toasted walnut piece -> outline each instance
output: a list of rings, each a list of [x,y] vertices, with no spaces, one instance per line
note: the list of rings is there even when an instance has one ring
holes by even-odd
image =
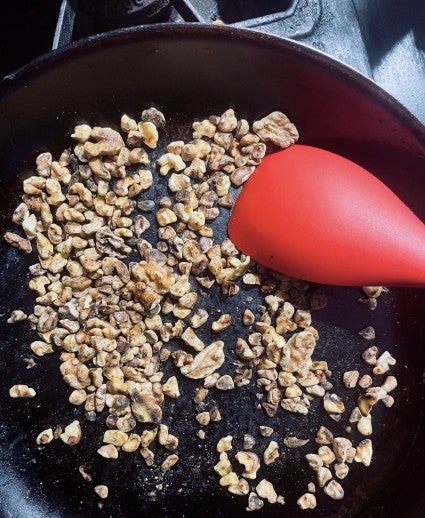
[[[377,298],[381,295],[383,291],[383,287],[381,286],[363,286],[362,289],[366,296],[370,298]]]
[[[266,426],[260,426],[260,434],[264,437],[270,437],[273,433],[274,432],[273,428]]]
[[[268,500],[269,503],[272,504],[276,503],[277,499],[277,494],[273,486],[273,484],[265,479],[263,479],[257,484],[256,489],[256,491],[259,496]]]
[[[342,499],[344,496],[344,491],[342,487],[337,481],[333,480],[332,480],[324,487],[324,491],[330,498],[337,499]]]
[[[302,495],[302,496],[298,498],[297,503],[297,504],[302,510],[313,509],[316,507],[317,503],[315,495],[307,492]]]
[[[332,446],[337,462],[340,463],[346,462],[349,454],[349,450],[352,448],[352,444],[350,440],[346,438],[342,437],[335,437],[332,442]]]
[[[155,149],[157,146],[159,136],[157,128],[152,122],[147,121],[139,124],[139,129],[144,134],[143,140],[146,145],[151,149]]]
[[[270,441],[263,454],[263,460],[266,465],[270,465],[270,464],[274,463],[279,456],[279,449],[278,445],[276,441]]]
[[[323,426],[321,426],[317,432],[316,437],[316,442],[321,445],[327,445],[332,443],[333,439],[333,435],[329,429]]]
[[[326,483],[332,479],[332,474],[330,470],[328,468],[324,467],[320,467],[317,471],[317,481],[320,487],[324,487]]]
[[[60,435],[60,439],[66,444],[70,446],[74,446],[80,442],[82,435],[81,427],[78,420],[74,420],[74,421],[64,428],[64,432]]]
[[[248,479],[255,479],[257,475],[257,472],[260,466],[260,461],[257,455],[253,452],[249,452],[239,451],[235,456],[237,461],[244,466],[244,470],[242,476]]]
[[[14,211],[12,218],[13,223],[22,224],[24,220],[28,218],[30,214],[29,211],[28,207],[25,203],[21,202]]]
[[[17,384],[19,385],[15,385],[10,388],[9,393],[10,397],[15,398],[32,398],[36,395],[36,391],[32,388],[31,388],[26,385],[21,385]]]
[[[365,466],[369,466],[371,463],[373,452],[372,441],[369,439],[361,440],[356,448],[356,453],[354,459],[357,462],[362,462]]]
[[[112,444],[108,444],[101,446],[97,451],[101,456],[107,459],[117,459],[118,457],[118,451],[116,447]]]
[[[201,429],[197,431],[196,434],[201,440],[204,440],[206,436],[205,431]]]
[[[10,316],[7,320],[7,323],[12,324],[20,322],[25,320],[29,317],[28,316],[24,311],[17,309],[19,310],[14,310],[12,311]]]
[[[73,391],[72,391],[69,397],[69,402],[72,404],[77,406],[82,404],[86,401],[87,397],[87,394],[84,389],[78,389]]]
[[[128,453],[135,451],[139,448],[141,440],[140,439],[140,435],[135,434],[137,433],[132,433],[125,442],[122,446],[122,451],[124,451]]]
[[[381,388],[387,392],[388,393],[395,389],[396,388],[398,384],[397,379],[393,376],[387,376],[382,385]]]
[[[367,327],[359,331],[359,335],[363,337],[364,339],[369,340],[374,340],[376,335],[374,327],[370,326],[367,326]]]
[[[348,388],[354,388],[356,385],[359,378],[359,371],[355,370],[351,371],[346,371],[343,375],[343,381],[344,385]]]
[[[216,384],[216,388],[222,391],[226,391],[234,389],[234,382],[231,376],[227,375],[223,375],[217,380]]]
[[[111,128],[95,127],[91,131],[90,138],[96,139],[96,143],[86,142],[83,149],[87,157],[110,156],[117,155],[124,146],[124,143],[120,134]]]
[[[147,391],[142,391],[140,392],[134,392],[132,396],[131,409],[134,416],[138,422],[144,423],[148,422],[152,422],[157,424],[161,422],[162,418],[162,410],[153,394]]]
[[[386,395],[382,400],[385,406],[388,408],[392,407],[395,401],[393,397],[390,395]]]
[[[253,173],[256,167],[252,166],[243,166],[238,168],[237,168],[231,173],[230,177],[231,183],[237,187],[238,187],[245,183]]]
[[[242,496],[243,495],[247,495],[249,492],[249,484],[245,479],[241,478],[240,478],[237,484],[238,485],[234,485],[228,486],[228,490],[230,493]]]
[[[334,462],[336,458],[334,453],[333,452],[329,447],[325,445],[326,446],[321,446],[318,450],[318,454],[322,460],[324,465],[328,466]]]
[[[154,463],[155,456],[153,452],[149,449],[146,447],[142,447],[140,451],[140,453],[144,460],[147,466],[152,466]]]
[[[83,144],[89,140],[91,132],[91,128],[90,126],[86,124],[81,124],[83,125],[78,125],[74,127],[74,132],[75,133],[71,134],[71,139],[72,138]],[[51,154],[50,156],[50,162],[51,160]]]
[[[44,445],[50,443],[53,439],[53,430],[50,428],[39,433],[36,439],[36,443],[39,445]]]
[[[210,413],[206,411],[207,412],[202,412],[198,414],[197,413],[196,420],[203,426],[205,426],[209,424],[210,420]]]
[[[220,332],[228,327],[232,324],[232,318],[230,314],[222,314],[217,320],[212,323],[211,329],[215,332]]]
[[[295,125],[291,123],[287,116],[281,112],[275,111],[262,119],[253,123],[252,127],[255,133],[265,142],[272,142],[276,145],[282,148],[286,148],[293,144],[297,141],[299,136]]]
[[[316,488],[314,483],[313,482],[309,482],[307,487],[308,491],[308,492],[313,493],[317,492],[316,491]]]
[[[295,437],[288,436],[284,438],[283,442],[287,447],[292,448],[296,448],[301,447],[309,443],[310,439],[302,439]]]
[[[172,454],[168,456],[167,456],[165,460],[162,462],[161,467],[162,470],[165,471],[169,470],[171,468],[178,462],[179,458],[177,454]]]
[[[216,448],[219,453],[228,451],[232,449],[232,442],[233,436],[230,435],[225,437],[221,438],[217,444]]]
[[[247,309],[246,308],[243,314],[242,321],[244,325],[248,326],[252,325],[255,321],[255,317],[251,310]]]
[[[108,486],[104,485],[98,485],[94,487],[94,490],[95,492],[100,498],[105,499],[108,497],[109,490]]]
[[[103,442],[107,444],[113,444],[114,446],[121,447],[128,439],[128,434],[119,430],[106,430],[103,437]]]
[[[288,411],[305,415],[307,414],[309,409],[310,403],[308,399],[304,397],[305,398],[296,397],[298,398],[282,399],[281,404],[282,408]]]
[[[214,467],[214,471],[215,471],[221,476],[223,476],[231,472],[232,468],[232,466],[228,458],[228,457],[227,453],[221,451],[220,456],[220,460]]]
[[[372,418],[371,414],[370,414],[366,416],[362,416],[357,423],[357,428],[359,432],[363,435],[368,436],[372,434],[372,422],[371,418]]]
[[[258,496],[255,492],[251,492],[249,495],[248,502],[248,506],[246,507],[246,511],[255,511],[260,509],[264,506],[264,502]]]
[[[80,466],[79,467],[79,472],[84,480],[88,482],[92,482],[92,478],[90,474],[89,474],[85,471],[85,467],[82,465]]]
[[[377,358],[376,363],[373,369],[373,373],[376,375],[380,375],[386,373],[390,368],[390,366],[396,365],[396,361],[387,350],[385,352],[381,354],[379,358]]]
[[[32,251],[32,247],[30,241],[14,233],[10,232],[6,232],[4,235],[4,238],[7,243],[16,248],[27,254],[31,253]]]
[[[204,324],[205,324],[208,319],[209,314],[206,310],[199,308],[197,309],[196,309],[189,322],[191,326],[191,327],[196,329],[200,327]]]
[[[196,355],[192,363],[182,366],[180,370],[183,375],[192,379],[198,379],[205,378],[216,370],[221,367],[224,362],[224,351],[223,353],[224,342],[220,341],[217,341],[208,346]]]
[[[124,132],[128,133],[131,131],[137,131],[138,127],[136,121],[125,114],[123,114],[121,118],[121,130]]]
[[[191,327],[187,327],[183,333],[182,332],[181,338],[185,344],[191,347],[197,351],[202,351],[205,347],[205,345],[203,341],[199,339]]]
[[[332,394],[326,393],[323,399],[324,409],[330,414],[341,414],[345,411],[345,407],[343,402],[340,397],[336,394]]]
[[[162,128],[166,125],[166,120],[164,114],[156,108],[152,107],[144,110],[143,111],[141,115],[141,120],[146,122],[150,122],[154,124],[157,128]]]
[[[323,466],[323,462],[321,457],[317,454],[306,454],[305,457],[311,469],[315,471],[317,471]]]
[[[165,382],[162,388],[164,394],[169,397],[174,398],[178,398],[180,395],[180,393],[177,379],[174,375]]]
[[[349,471],[349,467],[347,464],[343,463],[336,463],[334,466],[336,478],[343,479],[348,475]]]
[[[377,361],[378,348],[376,346],[372,346],[363,351],[362,356],[363,360],[367,363],[371,365],[375,365]]]
[[[255,440],[253,436],[249,434],[245,434],[244,436],[243,443],[243,448],[246,450],[251,449],[253,448],[255,444]]]
[[[239,478],[236,473],[235,473],[231,471],[225,475],[220,478],[219,482],[221,486],[225,487],[237,485],[239,481]]]
[[[47,354],[53,353],[53,349],[51,344],[41,341],[35,341],[30,344],[30,346],[31,350],[39,357],[43,356]]]
[[[164,176],[167,175],[170,170],[173,169],[178,172],[186,168],[186,164],[179,155],[172,153],[167,153],[158,158],[157,162],[160,167],[160,174]]]

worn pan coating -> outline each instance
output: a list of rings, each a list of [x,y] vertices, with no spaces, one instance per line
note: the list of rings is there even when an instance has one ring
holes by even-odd
[[[302,143],[319,145],[353,159],[379,176],[425,221],[424,128],[396,102],[367,79],[332,59],[294,42],[233,28],[184,25],[131,29],[89,39],[39,59],[2,81],[0,105],[1,122],[0,153],[1,233],[12,228],[10,216],[18,201],[22,179],[31,169],[36,155],[47,148],[57,152],[71,143],[67,137],[75,123],[84,122],[94,125],[117,123],[122,112],[138,115],[148,104],[162,108],[169,120],[162,142],[189,135],[189,121],[233,106],[239,114],[252,120],[275,109],[283,109],[298,126]],[[70,408],[55,356],[43,357],[31,371],[23,360],[35,335],[24,325],[11,327],[4,322],[13,308],[30,309],[34,299],[27,287],[27,266],[36,259],[24,257],[0,243],[0,438],[0,515],[16,517],[148,516],[239,516],[245,508],[243,497],[233,497],[220,487],[211,466],[216,462],[215,443],[222,435],[233,433],[237,447],[243,434],[266,422],[263,413],[255,408],[255,385],[229,394],[211,394],[224,416],[222,421],[207,428],[207,439],[203,442],[197,438],[192,399],[196,383],[183,382],[182,396],[164,411],[172,430],[181,440],[181,461],[163,478],[158,469],[146,469],[138,455],[129,455],[111,463],[94,453],[102,431],[102,417],[98,425],[86,423],[79,409]],[[375,457],[370,469],[355,464],[344,482],[346,497],[338,503],[319,493],[315,516],[421,516],[425,510],[422,483],[425,474],[424,427],[423,423],[425,304],[425,290],[393,289],[381,299],[375,313],[355,304],[360,291],[354,288],[324,288],[329,297],[328,307],[313,317],[321,336],[315,357],[328,359],[336,389],[352,405],[355,397],[342,389],[339,375],[350,367],[366,372],[359,355],[367,344],[356,332],[369,323],[377,327],[377,345],[390,351],[398,360],[395,372],[399,382],[394,408],[375,412]],[[301,450],[286,450],[268,475],[289,501],[302,494],[313,477],[303,462],[303,455],[314,448],[310,445]],[[321,423],[344,435],[344,425],[334,423],[318,410],[308,418],[280,413],[269,423],[283,435],[310,437]],[[73,449],[56,441],[43,449],[35,446],[35,436],[45,427],[68,423],[77,416],[83,423],[86,439]],[[239,316],[250,295],[253,307],[260,302],[253,291],[243,291],[237,303],[223,301],[214,288],[203,304],[213,312],[230,308]],[[77,470],[84,463],[97,484],[106,482],[111,488],[110,497],[101,511],[91,485],[83,481]],[[33,400],[10,400],[7,388],[20,381],[35,387],[39,395]],[[296,506],[289,502],[284,509],[266,504],[260,516],[297,516]],[[224,333],[230,360],[233,341],[242,331],[238,323]],[[225,221],[216,226],[217,235],[225,234]],[[224,371],[233,373],[230,361]],[[157,197],[164,188],[158,185]]]

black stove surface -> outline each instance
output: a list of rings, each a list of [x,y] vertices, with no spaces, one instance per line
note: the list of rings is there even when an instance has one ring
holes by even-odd
[[[371,78],[397,99],[425,124],[425,4],[422,0],[319,0],[209,0],[22,0],[2,5],[3,15],[0,22],[0,76],[4,75],[34,58],[56,47],[86,36],[118,28],[150,23],[196,21],[203,23],[221,22],[254,29],[294,39],[321,50],[347,64]]]

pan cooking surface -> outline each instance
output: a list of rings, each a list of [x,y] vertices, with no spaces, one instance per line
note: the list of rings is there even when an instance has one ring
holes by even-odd
[[[121,454],[117,461],[104,460],[96,452],[105,429],[105,413],[98,415],[97,422],[89,424],[81,407],[73,407],[67,400],[70,391],[59,373],[59,360],[56,354],[36,359],[36,366],[29,370],[23,359],[30,356],[29,343],[38,337],[23,323],[10,326],[5,321],[11,310],[19,308],[31,313],[34,297],[28,288],[27,267],[37,260],[34,256],[27,257],[2,243],[0,270],[2,274],[1,293],[1,369],[2,417],[0,429],[2,440],[6,507],[30,510],[40,516],[47,510],[55,516],[107,515],[112,512],[117,516],[129,516],[137,510],[149,512],[151,516],[197,516],[201,507],[205,516],[227,516],[244,510],[246,497],[233,496],[219,486],[213,466],[219,460],[214,445],[225,435],[233,435],[234,452],[242,448],[243,434],[252,433],[257,441],[254,451],[261,454],[271,439],[279,443],[281,456],[273,465],[260,468],[257,479],[267,478],[273,482],[277,491],[286,497],[285,512],[297,513],[295,500],[306,491],[307,482],[316,480],[303,455],[315,451],[314,436],[320,425],[328,426],[336,436],[348,436],[355,444],[363,438],[357,431],[347,434],[348,416],[360,391],[346,389],[340,380],[344,371],[358,369],[361,375],[371,371],[361,358],[361,353],[369,344],[356,333],[368,324],[377,329],[376,343],[381,351],[387,349],[397,358],[397,364],[392,371],[399,381],[395,405],[390,410],[379,404],[373,410],[374,459],[370,468],[352,463],[348,477],[342,482],[347,494],[341,502],[333,502],[318,489],[317,516],[343,516],[349,508],[351,517],[364,507],[366,499],[379,492],[386,479],[399,467],[412,442],[420,419],[418,395],[409,382],[416,367],[403,338],[404,317],[399,306],[408,296],[404,290],[392,290],[378,299],[378,308],[373,312],[355,303],[360,289],[324,287],[329,300],[327,308],[313,313],[313,325],[319,330],[320,338],[313,358],[328,360],[335,392],[343,397],[347,409],[343,420],[337,424],[323,411],[321,399],[312,402],[312,408],[306,417],[280,410],[274,418],[268,418],[263,410],[257,409],[259,389],[252,380],[250,385],[227,393],[211,390],[206,400],[205,411],[217,404],[223,421],[205,426],[206,438],[203,442],[196,435],[199,426],[195,419],[196,409],[192,399],[200,382],[185,379],[177,372],[182,394],[177,400],[165,400],[163,421],[180,440],[178,451],[180,461],[164,475],[158,467],[168,453],[157,449],[156,467],[148,468],[138,454]],[[222,313],[232,313],[235,324],[220,334],[226,345],[226,362],[220,372],[234,375],[234,345],[236,337],[246,337],[246,328],[239,322],[246,306],[254,310],[263,300],[257,289],[242,288],[236,297],[224,298],[216,285],[202,293],[198,306],[209,310],[211,322]],[[65,424],[79,418],[83,429],[83,439],[76,447],[70,447],[57,440],[44,447],[37,446],[34,441],[40,430]],[[161,140],[163,145],[173,140],[190,139],[190,117],[185,120],[177,115],[167,125]],[[8,187],[11,201],[2,220],[1,232],[12,228],[11,211],[17,203],[22,179],[15,177]],[[37,396],[31,400],[14,400],[4,396],[14,383],[25,383],[37,390]],[[157,199],[166,194],[166,180],[156,175],[157,183],[140,198]],[[99,511],[93,486],[98,484],[106,484],[111,489],[103,510]],[[289,449],[283,446],[282,439],[288,435],[311,439],[303,448]],[[224,239],[228,214],[223,208],[219,221],[214,226],[216,239]],[[86,483],[77,471],[82,464],[93,477],[94,484]],[[259,425],[270,425],[275,431],[271,438],[260,437]],[[280,506],[265,505],[265,515],[278,516],[282,511]],[[203,328],[199,334],[208,343],[218,336]],[[166,362],[164,380],[177,370]],[[154,223],[145,239],[154,240],[157,231]],[[99,121],[87,116],[88,124],[96,125]],[[154,151],[158,157],[164,151],[164,147]],[[26,163],[30,167],[35,155],[31,155]],[[62,140],[63,148],[70,144],[70,140]],[[207,115],[198,111],[193,117]],[[110,122],[120,120],[118,113]]]
[[[421,219],[425,221],[423,167],[423,128],[370,82],[320,54],[291,42],[240,30],[176,25],[172,31],[154,26],[148,29],[117,32],[110,37],[84,42],[26,69],[15,81],[3,86],[11,95],[0,99],[0,112],[3,124],[0,139],[0,234],[12,229],[11,215],[19,200],[22,178],[30,175],[37,154],[48,149],[55,155],[71,143],[68,136],[75,123],[117,124],[122,112],[137,115],[151,103],[162,109],[169,121],[161,138],[161,143],[189,136],[190,121],[233,106],[238,115],[251,121],[277,108],[287,113],[300,130],[302,143],[320,146],[341,154],[374,172],[407,203]],[[12,326],[5,323],[12,309],[32,310],[34,295],[28,288],[27,267],[35,261],[0,242],[0,450],[0,515],[18,517],[134,516],[138,511],[153,516],[240,516],[247,498],[233,496],[220,486],[212,468],[219,458],[214,448],[219,438],[232,433],[235,451],[240,448],[244,433],[253,433],[257,439],[256,452],[261,453],[271,438],[279,442],[281,457],[257,477],[270,479],[288,502],[285,507],[265,505],[260,516],[298,515],[295,501],[314,477],[303,456],[314,449],[313,436],[319,425],[326,425],[335,433],[347,437],[345,420],[335,424],[315,402],[309,416],[294,415],[281,411],[271,420],[255,407],[258,402],[254,383],[226,394],[211,390],[206,401],[219,407],[223,421],[207,425],[205,442],[197,438],[196,408],[192,400],[197,382],[181,380],[181,397],[164,405],[164,422],[180,440],[179,462],[163,476],[157,468],[147,468],[138,454],[121,455],[117,461],[107,461],[95,453],[105,428],[102,414],[94,424],[86,421],[81,410],[68,404],[69,391],[59,372],[59,360],[54,354],[40,359],[31,370],[24,361],[36,336],[24,323]],[[399,383],[391,410],[379,404],[373,410],[374,460],[368,469],[354,462],[346,479],[341,482],[347,494],[342,501],[332,501],[318,490],[318,504],[313,516],[341,517],[368,516],[421,516],[423,509],[416,507],[424,468],[423,384],[425,299],[423,290],[394,289],[381,297],[374,313],[357,304],[358,288],[325,288],[329,305],[312,318],[321,336],[313,358],[328,360],[336,393],[343,397],[348,411],[353,407],[357,392],[343,388],[340,377],[345,370],[359,368],[361,375],[369,371],[359,355],[368,344],[356,333],[370,323],[377,329],[377,346],[394,354],[398,364],[392,370]],[[226,363],[220,372],[234,374],[234,338],[241,335],[240,316],[248,303],[254,309],[261,302],[255,290],[242,289],[237,298],[223,299],[214,285],[201,303],[214,318],[219,309],[233,314],[236,324],[221,333],[226,344]],[[83,441],[71,448],[56,440],[42,449],[34,443],[39,432],[48,427],[67,424],[78,418],[83,426]],[[26,383],[38,390],[33,400],[11,400],[7,392],[14,383]],[[289,450],[281,444],[286,434],[311,439],[304,448]],[[110,495],[101,511],[92,486],[103,483],[110,487]],[[259,437],[258,425],[271,425],[276,431],[270,439]],[[142,197],[158,199],[165,189],[161,182]],[[93,477],[94,484],[86,483],[77,471],[82,464]],[[225,221],[215,224],[216,235],[225,236]],[[158,450],[159,464],[167,454]],[[354,443],[361,438],[353,432]]]

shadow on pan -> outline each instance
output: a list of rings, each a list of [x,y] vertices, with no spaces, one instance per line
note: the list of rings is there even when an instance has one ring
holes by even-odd
[[[36,154],[47,149],[57,153],[71,144],[68,136],[75,123],[87,122],[92,125],[117,124],[123,111],[137,117],[148,104],[161,108],[169,120],[161,140],[163,144],[172,140],[190,138],[190,121],[232,107],[249,121],[280,108],[298,125],[303,143],[320,145],[357,161],[388,183],[424,220],[424,130],[417,121],[367,79],[318,53],[295,43],[228,27],[183,26],[153,27],[113,32],[110,36],[90,39],[37,61],[3,82],[0,109],[2,128],[0,144],[1,233],[11,229],[11,213],[18,202],[22,178],[30,173]],[[121,455],[117,461],[107,461],[95,453],[104,431],[104,415],[95,423],[86,422],[82,412],[68,403],[66,388],[58,369],[60,360],[54,356],[38,359],[35,368],[27,369],[28,344],[36,337],[25,325],[9,326],[4,322],[12,309],[32,310],[33,296],[29,291],[27,268],[37,258],[24,258],[1,242],[0,325],[0,432],[2,453],[0,459],[0,505],[3,516],[26,517],[134,516],[138,511],[153,516],[237,516],[244,512],[245,501],[220,488],[213,466],[218,460],[214,445],[222,435],[234,435],[234,449],[241,449],[243,433],[253,433],[260,453],[269,442],[258,434],[259,425],[266,424],[278,430],[279,436],[293,435],[312,439],[321,424],[346,437],[347,419],[335,424],[314,401],[312,413],[305,417],[280,412],[270,420],[258,409],[255,384],[230,393],[210,393],[210,405],[218,405],[224,420],[207,426],[205,442],[196,437],[195,407],[192,401],[197,383],[183,379],[180,398],[165,405],[164,421],[180,439],[180,462],[165,475],[157,467],[146,468],[137,454]],[[357,367],[363,375],[367,371],[360,355],[367,343],[356,333],[368,324],[376,327],[378,348],[390,351],[398,360],[394,373],[399,381],[394,408],[374,410],[374,461],[368,469],[355,463],[343,483],[347,494],[342,501],[332,501],[318,490],[318,505],[313,516],[334,517],[420,515],[425,509],[420,487],[425,465],[423,412],[424,326],[425,298],[423,290],[395,289],[381,298],[373,313],[357,304],[358,288],[324,287],[329,299],[328,307],[314,315],[313,322],[321,334],[314,358],[328,360],[336,393],[343,395],[347,408],[353,408],[356,396],[342,387],[341,373]],[[266,470],[262,467],[257,478],[269,478],[288,502],[284,508],[265,504],[261,516],[298,515],[295,501],[315,478],[302,457],[315,449],[312,443],[294,451],[281,447],[281,457]],[[199,303],[214,315],[231,310],[236,324],[223,333],[228,359],[223,371],[233,375],[233,343],[244,331],[238,323],[246,305],[255,308],[261,301],[255,291],[242,289],[237,299],[223,300],[214,286]],[[44,428],[67,424],[75,418],[82,422],[84,440],[72,449],[57,441],[42,449],[35,445],[35,437]],[[29,401],[10,400],[6,392],[14,383],[27,383],[37,389],[37,397]],[[92,487],[97,484],[109,485],[111,494],[100,510]],[[216,222],[215,235],[223,237],[226,231],[226,217]],[[93,484],[85,482],[77,471],[82,464],[93,477]],[[167,192],[161,180],[155,187],[155,198]],[[350,436],[356,444],[361,437],[354,430]],[[159,465],[168,453],[158,451]]]

